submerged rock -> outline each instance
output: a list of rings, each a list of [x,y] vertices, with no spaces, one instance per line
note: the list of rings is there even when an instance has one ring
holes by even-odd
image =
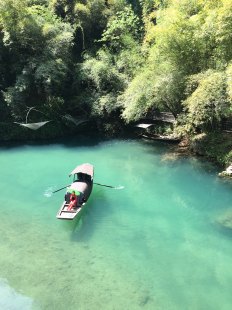
[[[143,307],[148,303],[151,301],[151,297],[148,295],[143,295],[145,296],[141,296],[139,303],[139,305]]]
[[[179,154],[175,152],[171,152],[173,153],[167,153],[163,155],[162,154],[161,161],[177,161],[175,160],[179,159]]]
[[[226,228],[232,229],[232,209],[231,209],[229,210],[228,210],[223,214],[216,219],[216,222],[222,226]]]

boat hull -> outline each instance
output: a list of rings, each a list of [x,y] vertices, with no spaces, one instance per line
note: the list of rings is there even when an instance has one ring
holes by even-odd
[[[91,194],[93,186],[93,166],[89,164],[83,164],[83,165],[76,167],[77,171],[78,172],[74,171],[73,176],[81,174],[81,180],[77,179],[72,183],[66,193],[65,198],[56,216],[57,219],[70,220],[72,220],[82,213],[81,211],[85,208],[87,202]],[[78,199],[78,205],[74,208],[70,210],[68,210],[69,205],[70,201],[66,198],[70,196],[70,190],[72,191],[76,191],[80,193],[80,195]]]
[[[66,201],[64,201],[58,213],[57,214],[57,219],[70,220],[72,220],[78,217],[78,215],[80,215],[82,210],[83,210],[86,204],[87,203],[84,203],[80,206],[76,208],[73,210],[67,210],[69,204],[66,203]]]

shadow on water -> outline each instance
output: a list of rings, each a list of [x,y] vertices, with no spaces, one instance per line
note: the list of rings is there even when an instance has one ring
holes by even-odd
[[[232,179],[230,178],[226,178],[218,177],[218,182],[219,180],[221,184],[225,187],[230,188],[228,189],[232,190]]]
[[[163,157],[161,157],[161,161],[171,165],[175,165],[175,163],[180,163],[185,161],[187,162],[191,162],[191,163],[195,170],[202,172],[203,171],[207,173],[213,174],[216,175],[221,171],[221,169],[216,163],[212,162],[210,162],[208,158],[202,156],[198,156],[193,154],[185,153],[181,153],[177,145],[174,145],[167,142],[157,141],[142,140],[142,143],[149,147],[146,152],[150,154],[159,154]]]
[[[78,136],[66,139],[63,139],[59,141],[63,146],[67,148],[86,147],[91,147],[96,146],[103,142],[107,141],[109,140],[105,138],[98,135],[93,135],[89,136],[83,135],[78,135]]]
[[[109,213],[107,206],[109,205],[107,202],[106,197],[103,190],[96,190],[92,195],[85,209],[81,212],[80,216],[71,223],[69,227],[70,233],[71,233],[70,238],[72,242],[86,242],[91,239],[97,229],[97,226],[102,224],[100,223],[105,220],[105,219]]]
[[[66,137],[46,139],[36,140],[18,140],[0,141],[0,149],[6,150],[15,149],[25,146],[40,146],[57,145],[61,145],[68,148],[83,147],[87,147],[96,146],[104,142],[116,140],[133,140],[138,141],[138,139],[133,136],[125,134],[121,136],[113,137],[108,136],[103,134],[96,131],[86,131],[88,132],[69,135],[67,133]]]
[[[218,223],[214,223],[214,225],[213,225],[219,234],[222,235],[228,239],[232,242],[232,228],[226,227],[222,225],[221,225]]]
[[[80,134],[73,136],[67,136],[67,138],[62,137],[62,138],[51,139],[41,140],[37,140],[15,141],[0,141],[0,149],[6,150],[8,149],[19,148],[25,146],[35,146],[39,147],[40,146],[57,145],[61,145],[64,147],[70,148],[81,147],[87,147],[96,146],[103,142],[111,141],[114,140],[114,139],[99,135],[99,134],[94,133],[88,134],[90,133],[86,134]]]

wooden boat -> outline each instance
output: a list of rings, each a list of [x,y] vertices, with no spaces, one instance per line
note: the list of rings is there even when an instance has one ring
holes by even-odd
[[[93,185],[94,169],[93,165],[87,163],[78,166],[68,175],[73,177],[73,183],[68,187],[65,195],[65,199],[56,217],[59,219],[72,220],[77,217],[77,216],[81,211],[84,207],[89,198],[90,194],[91,194]],[[69,211],[68,209],[70,202],[70,197],[73,190],[77,196],[77,205]]]

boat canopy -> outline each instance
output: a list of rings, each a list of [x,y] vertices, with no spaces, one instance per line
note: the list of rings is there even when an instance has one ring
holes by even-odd
[[[92,177],[93,177],[93,173],[94,173],[93,169],[93,165],[86,163],[81,165],[80,165],[75,168],[69,175],[69,176],[80,173],[86,174],[91,176]]]
[[[86,191],[88,187],[89,186],[85,183],[87,182],[74,182],[67,190],[67,192],[72,193],[72,191],[76,191],[75,192],[78,196],[81,193],[87,192]]]

